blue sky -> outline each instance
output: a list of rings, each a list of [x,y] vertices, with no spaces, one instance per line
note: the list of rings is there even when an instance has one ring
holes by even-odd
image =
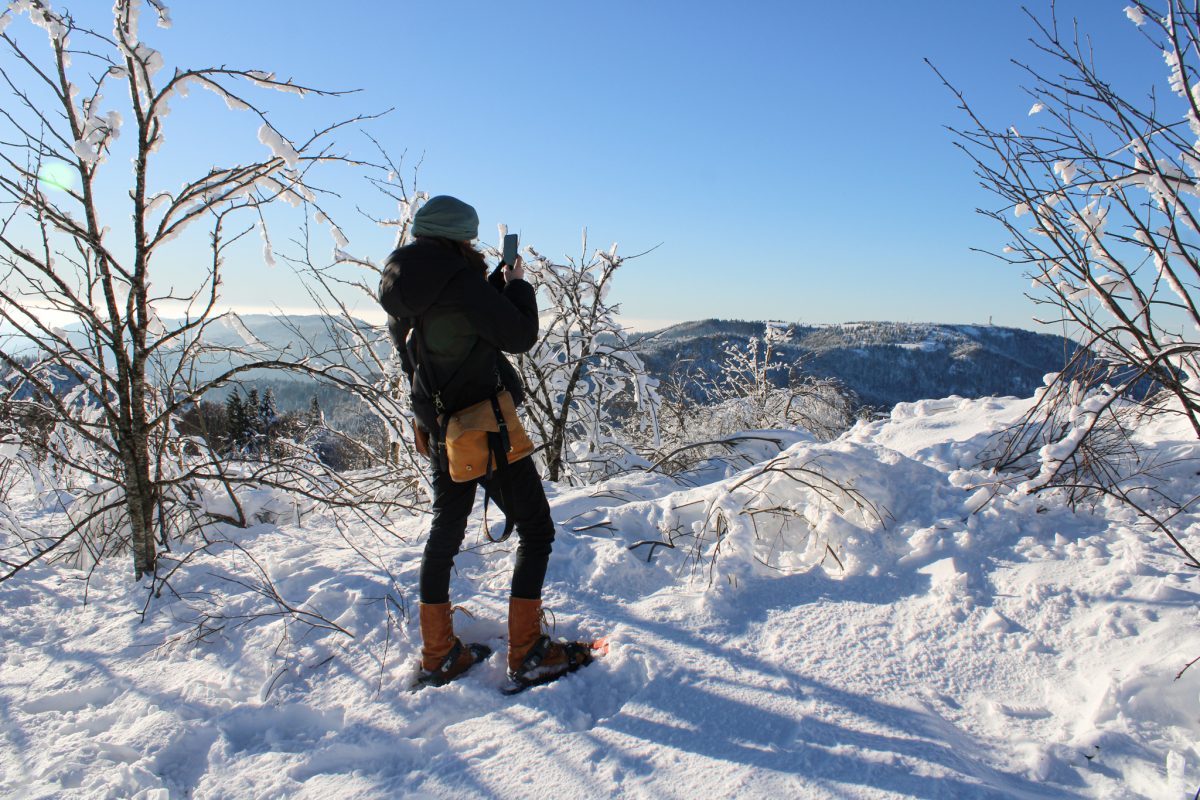
[[[419,188],[458,196],[479,208],[483,236],[493,241],[496,222],[505,222],[545,254],[578,254],[584,225],[594,247],[618,241],[626,254],[658,248],[625,266],[613,294],[628,318],[642,323],[712,317],[824,322],[876,319],[1033,325],[1026,278],[970,247],[1000,249],[1003,232],[973,211],[992,204],[942,126],[962,121],[953,99],[922,60],[933,60],[996,125],[1031,125],[1021,71],[1009,59],[1031,57],[1033,28],[1017,2],[985,1],[833,4],[810,2],[354,2],[338,6],[307,0],[174,2],[172,30],[143,32],[173,65],[220,64],[269,69],[315,86],[362,91],[332,102],[271,100],[274,124],[294,138],[333,118],[395,108],[367,129],[411,168],[420,159]],[[168,186],[201,165],[258,155],[254,121],[247,118],[215,135],[211,114],[233,114],[212,98],[177,100],[158,174]],[[1059,0],[1059,18],[1078,17],[1116,72],[1130,78],[1125,52],[1137,52],[1149,80],[1161,77],[1117,1]],[[303,308],[304,293],[260,263],[258,246],[240,249],[226,276],[225,299],[234,306]],[[346,225],[355,252],[381,258],[391,246],[389,234],[357,220]],[[360,183],[330,179],[347,201],[386,216],[391,209]],[[366,138],[348,132],[338,140],[346,150],[370,156]],[[93,0],[55,7],[92,10]]]

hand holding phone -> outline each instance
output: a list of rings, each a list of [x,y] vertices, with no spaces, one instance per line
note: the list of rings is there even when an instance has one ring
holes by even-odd
[[[501,265],[505,283],[515,279],[524,279],[524,272],[522,260],[518,254],[518,234],[506,234],[503,241]]]
[[[510,267],[516,266],[518,255],[518,234],[506,234],[503,241],[502,258],[502,263]]]
[[[524,271],[523,260],[517,255],[514,263],[511,267],[505,263],[504,267],[503,274],[506,283],[516,279],[524,279],[525,275]]]

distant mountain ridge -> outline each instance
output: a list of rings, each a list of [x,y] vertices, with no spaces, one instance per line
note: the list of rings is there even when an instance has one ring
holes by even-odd
[[[777,345],[783,360],[801,365],[808,374],[839,379],[856,392],[865,404],[888,409],[896,403],[955,395],[971,398],[986,396],[1029,396],[1042,384],[1044,374],[1061,370],[1079,345],[1068,338],[1021,329],[985,325],[879,322],[857,322],[828,325],[793,324],[791,341]],[[656,331],[631,336],[652,375],[662,379],[684,361],[713,374],[724,360],[724,346],[766,334],[766,322],[710,319],[681,323]],[[251,314],[225,318],[209,327],[206,338],[213,344],[228,347],[246,346],[260,358],[275,352],[296,354],[302,341],[336,359],[336,343],[346,335],[341,324],[322,315],[285,315]],[[274,372],[241,376],[248,383],[274,384],[283,411],[309,402],[311,379]],[[385,358],[391,346],[386,333],[358,320],[379,354]],[[211,375],[242,359],[232,355],[204,365],[202,372]],[[294,390],[284,385],[295,382]]]
[[[837,378],[855,391],[865,404],[888,409],[897,403],[954,395],[971,398],[986,396],[1029,396],[1041,385],[1045,374],[1061,370],[1079,345],[1068,338],[1021,329],[986,325],[880,322],[869,321],[827,325],[792,324],[792,339],[776,348],[784,360],[802,365],[805,371],[816,376]],[[686,322],[633,337],[650,372],[662,380],[675,365],[688,359],[711,373],[724,361],[724,346],[766,334],[766,322],[710,319]],[[302,337],[321,350],[335,345],[327,319],[320,315],[277,316],[257,314],[240,316],[240,325],[229,320],[211,328],[209,335],[230,346],[246,339],[242,326],[266,346],[284,349]],[[375,344],[382,356],[391,348],[386,333]]]
[[[792,324],[792,339],[776,347],[784,361],[802,364],[805,371],[816,376],[837,378],[855,391],[869,405],[886,408],[901,402],[955,395],[971,398],[985,396],[1029,396],[1041,385],[1045,374],[1062,370],[1079,345],[1068,338],[1021,329],[984,325],[880,322],[858,322],[829,325]],[[707,370],[717,370],[724,357],[724,346],[765,334],[766,322],[710,319],[683,323],[638,336],[642,356],[651,371],[662,378],[677,364],[690,360]]]

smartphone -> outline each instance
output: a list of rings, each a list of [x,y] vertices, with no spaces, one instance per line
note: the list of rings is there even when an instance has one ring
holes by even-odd
[[[502,254],[502,260],[504,264],[510,267],[515,265],[518,255],[518,234],[506,234],[504,238]]]

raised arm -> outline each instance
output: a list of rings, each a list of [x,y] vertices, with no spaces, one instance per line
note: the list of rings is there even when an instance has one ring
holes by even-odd
[[[511,353],[523,353],[528,351],[536,344],[539,327],[535,287],[522,279],[510,279],[500,294],[487,282],[464,272],[457,277],[464,283],[464,308],[473,327],[479,336],[500,350]]]

